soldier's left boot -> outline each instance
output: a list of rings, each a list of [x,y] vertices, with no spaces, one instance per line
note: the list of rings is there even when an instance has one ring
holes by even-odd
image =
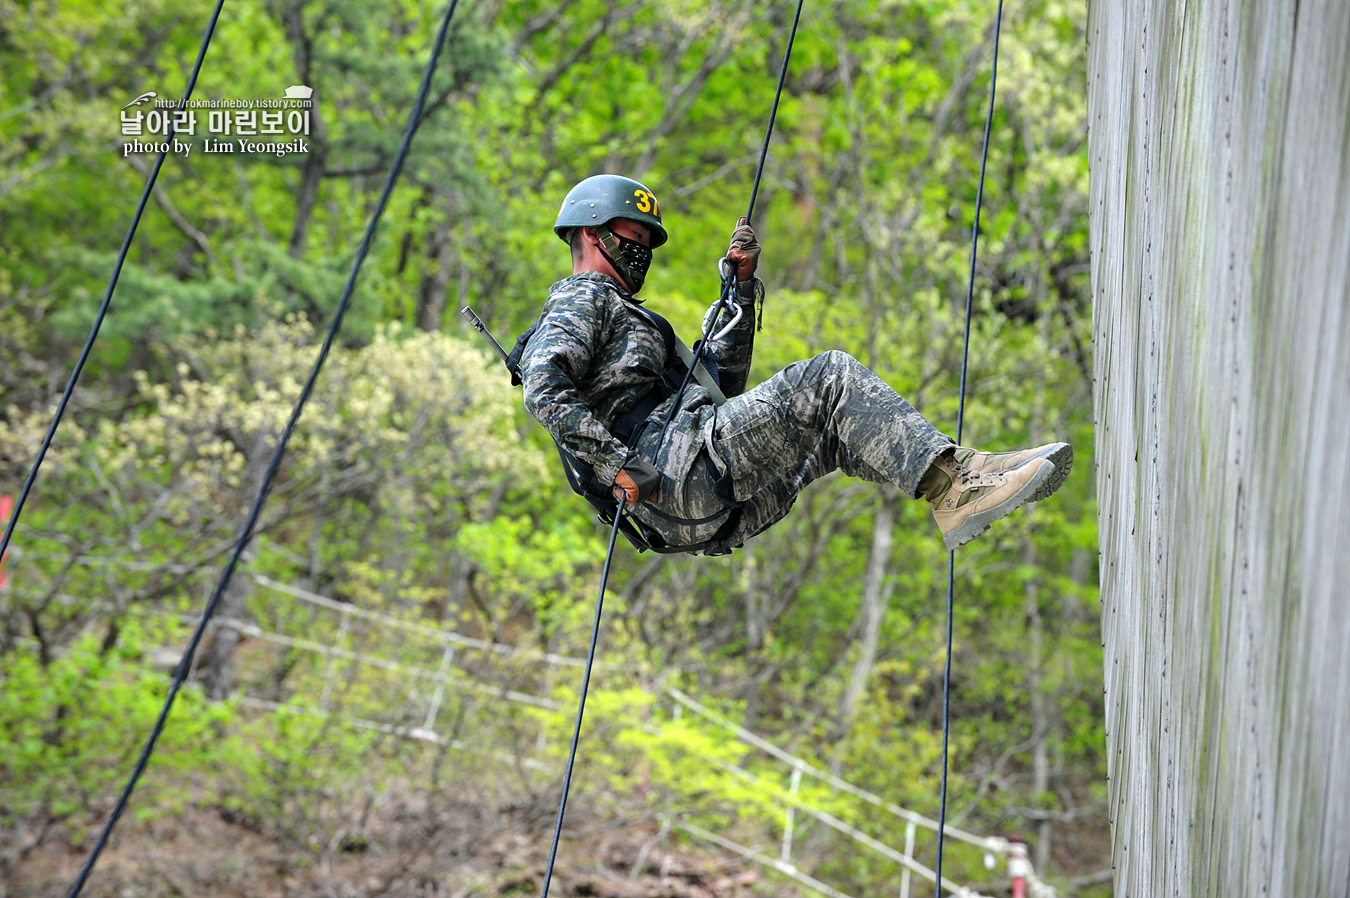
[[[1072,451],[1068,444],[1058,443],[1032,449],[993,453],[958,447],[935,460],[920,485],[920,491],[933,505],[933,514],[949,550],[975,539],[993,523],[1027,502],[1045,499],[1062,484],[1072,466]]]

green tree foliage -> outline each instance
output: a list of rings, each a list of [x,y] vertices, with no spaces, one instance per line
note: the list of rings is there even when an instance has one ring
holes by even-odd
[[[80,830],[91,822],[82,815],[101,808],[105,795],[121,785],[123,761],[138,749],[161,707],[167,683],[141,663],[141,646],[164,635],[162,623],[134,621],[125,626],[118,644],[110,650],[91,635],[72,642],[59,658],[46,662],[28,646],[7,652],[0,662],[5,688],[0,694],[0,725],[7,737],[6,750],[0,765],[0,826],[11,836],[1,860],[7,863],[53,825],[72,819]],[[174,772],[200,769],[216,758],[213,727],[231,717],[229,706],[204,706],[199,692],[190,690],[183,696],[182,708],[155,758],[155,767],[172,781]],[[152,785],[138,807],[169,814],[183,802],[162,784]]]
[[[452,313],[471,302],[503,341],[535,319],[547,285],[568,273],[568,252],[550,230],[558,202],[572,182],[604,170],[638,176],[659,196],[672,241],[659,252],[643,296],[690,338],[717,285],[712,266],[747,201],[792,8],[746,0],[514,0],[461,7],[412,154],[359,283],[350,317],[298,432],[237,586],[227,597],[198,674],[138,801],[149,813],[176,813],[156,777],[198,783],[198,799],[308,858],[391,836],[375,822],[394,794],[415,796],[424,823],[471,792],[485,804],[543,810],[553,800],[580,671],[552,657],[584,651],[605,534],[561,480],[549,441],[524,416],[502,370]],[[206,98],[278,97],[292,83],[316,89],[308,153],[206,155],[204,109],[191,152],[168,159],[130,255],[108,323],[22,523],[0,600],[0,738],[17,748],[1,758],[0,824],[23,848],[3,856],[3,876],[44,840],[92,825],[164,684],[149,667],[200,608],[306,371],[400,137],[441,7],[425,1],[233,0],[225,8],[195,95]],[[620,544],[601,644],[602,659],[577,788],[615,818],[654,823],[677,811],[702,827],[772,841],[792,799],[870,825],[873,836],[900,845],[905,828],[808,783],[791,799],[783,772],[718,728],[674,717],[660,689],[676,685],[822,768],[924,814],[937,812],[945,557],[924,506],[869,484],[831,476],[805,493],[788,519],[728,559],[638,557]],[[1106,867],[1089,367],[1083,9],[1058,0],[1036,0],[1006,10],[975,292],[965,443],[996,448],[1065,438],[1075,443],[1079,467],[1055,499],[1005,522],[958,555],[951,811],[958,826],[1031,838],[1037,869],[1059,882]],[[755,215],[769,291],[751,382],[811,353],[840,347],[857,355],[949,433],[955,430],[970,233],[989,75],[992,5],[964,0],[861,0],[806,6]],[[0,494],[17,492],[108,274],[153,156],[125,151],[118,110],[144,90],[176,98],[194,61],[205,12],[179,4],[0,1]],[[802,823],[801,850],[819,875],[858,895],[892,888],[897,867],[846,844],[818,821]],[[282,582],[368,616],[293,602],[267,584]],[[523,652],[512,655],[446,640],[450,631]],[[978,855],[949,861],[969,882],[983,881]]]

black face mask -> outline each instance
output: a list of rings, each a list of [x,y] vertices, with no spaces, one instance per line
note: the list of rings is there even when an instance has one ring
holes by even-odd
[[[620,276],[629,288],[631,294],[638,294],[645,281],[645,277],[653,257],[652,250],[638,242],[614,233],[609,228],[602,226],[597,229],[602,254]]]

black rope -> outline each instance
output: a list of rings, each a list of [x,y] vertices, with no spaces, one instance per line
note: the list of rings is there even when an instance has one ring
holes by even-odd
[[[542,894],[546,898],[550,888],[578,746],[585,704],[597,645],[605,592],[618,532],[626,499],[621,497],[615,513],[602,574],[598,599],[580,696],[578,711],[563,785],[562,792]]]
[[[751,222],[778,110],[804,0],[798,0],[778,79],[774,100],[772,104],[746,215],[747,225]],[[706,354],[709,336],[716,331],[722,313],[733,302],[736,288],[735,269],[723,275],[721,284],[720,301],[709,326],[705,330],[703,338],[694,355],[693,362],[683,379],[675,401],[669,409],[656,445],[658,450],[664,438],[666,431],[679,407],[695,366],[701,363]]]
[[[764,139],[746,216],[747,224],[751,222],[762,175],[765,165],[771,137],[781,96],[784,86],[791,53],[804,1],[798,0],[793,22],[785,50],[783,61],[780,71],[775,95]]]
[[[77,897],[108,840],[152,754],[178,693],[190,670],[193,657],[222,596],[252,535],[292,434],[338,333],[362,265],[372,244],[375,232],[396,182],[418,126],[435,69],[458,0],[450,0],[426,69],[406,130],[383,189],[367,227],[342,294],[318,356],[274,451],[260,488],[228,562],[197,624],[187,649],[179,664],[165,702],[136,764],[95,846],[66,898]]]
[[[982,200],[995,99],[999,40],[1003,0],[999,0],[996,15],[988,108],[983,138],[982,152],[971,240],[971,256],[965,312],[965,323],[960,383],[956,442],[960,444],[962,440],[975,274]],[[954,599],[954,564],[955,552],[951,550],[949,557],[946,632],[946,651],[943,685],[943,711],[942,767],[935,875],[936,895],[941,898],[942,888],[942,872],[948,778],[948,755],[950,724],[950,692]]]
[[[109,309],[112,297],[135,234],[167,154],[167,149],[160,153],[148,178],[126,234],[102,301],[89,334],[74,367],[54,415],[13,509],[0,541],[0,559],[10,543],[19,518],[59,425]],[[177,110],[184,109],[193,91],[222,8],[224,0],[217,0],[202,41],[195,64]],[[169,128],[164,141],[166,148],[174,136],[173,119],[170,115]]]
[[[556,825],[541,898],[548,897],[578,745],[584,709],[598,636],[605,590],[620,521],[625,508],[625,500],[621,497],[615,514],[602,574],[600,589],[574,733],[563,785]],[[710,338],[717,330],[717,325],[723,311],[734,299],[737,272],[733,268],[722,277],[720,298],[711,320],[704,329],[702,339],[669,409],[652,453],[653,460],[657,457],[668,428],[680,406],[693,372],[706,355]],[[755,177],[746,218],[748,224],[753,213],[757,193],[764,167],[789,62],[793,43],[804,0],[798,0],[792,28],[786,48]]]

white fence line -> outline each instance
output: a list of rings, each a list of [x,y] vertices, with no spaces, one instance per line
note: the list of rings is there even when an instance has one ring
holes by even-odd
[[[805,761],[733,722],[673,686],[660,690],[680,705],[792,768],[793,791],[788,797],[773,795],[787,806],[781,858],[775,859],[681,820],[674,824],[690,833],[785,874],[833,898],[851,897],[799,871],[790,861],[795,809],[803,812],[903,866],[901,892],[908,893],[910,872],[932,882],[934,872],[913,859],[915,826],[937,832],[938,821],[902,807]],[[265,630],[254,624],[222,617],[213,621],[213,625],[231,628],[249,637],[324,656],[329,660],[319,709],[243,696],[241,702],[252,707],[323,715],[333,713],[324,706],[329,695],[334,659],[339,658],[411,675],[437,684],[422,727],[403,727],[361,718],[341,716],[355,725],[403,737],[432,742],[471,751],[463,742],[447,740],[434,730],[434,721],[446,686],[458,687],[549,710],[559,710],[561,706],[553,700],[488,685],[452,671],[453,644],[506,657],[524,656],[527,660],[552,666],[584,667],[585,660],[554,653],[533,652],[368,610],[255,574],[255,582],[271,591],[341,614],[341,632],[348,633],[347,621],[354,617],[438,639],[444,648],[438,671]],[[797,798],[794,790],[803,773],[906,821],[906,849],[902,852],[872,837],[836,817]],[[980,837],[949,825],[943,828],[946,835],[994,854],[1009,855],[1013,844],[998,836]],[[537,760],[494,752],[495,756],[539,770],[553,769]],[[942,887],[961,898],[985,898],[945,878]],[[1055,892],[1032,874],[1027,879],[1035,895],[1054,898]],[[731,773],[758,784],[759,776],[734,765],[718,762]]]
[[[938,821],[901,807],[813,765],[779,748],[766,740],[728,720],[674,687],[666,687],[666,693],[694,712],[733,732],[743,741],[767,753],[799,770],[880,808],[902,819],[937,832]],[[1010,842],[1000,837],[982,837],[971,834],[947,824],[944,829],[946,836],[961,840],[993,853],[1008,854]]]
[[[800,871],[794,866],[763,854],[691,823],[680,820],[674,820],[674,825],[696,837],[716,845],[771,868],[833,898],[850,898],[852,897]]]
[[[662,692],[695,714],[730,732],[743,742],[764,752],[791,767],[795,779],[801,774],[806,774],[906,821],[911,826],[922,827],[936,833],[938,821],[900,806],[791,754],[721,715],[675,687],[663,687]],[[441,638],[448,647],[451,642],[493,652],[504,657],[527,655],[529,660],[540,661],[559,666],[584,667],[585,660],[557,654],[538,654],[373,612],[258,575],[257,582],[276,592],[348,615],[357,616],[394,627]],[[935,873],[912,859],[914,837],[907,826],[905,853],[879,842],[825,812],[796,802],[795,806],[901,864],[905,872],[905,886],[912,871],[932,883]],[[999,836],[978,836],[948,824],[942,828],[945,835],[997,855],[1008,856],[1012,851],[1012,843]],[[486,687],[482,691],[554,710],[559,707],[556,702],[512,691],[506,692]],[[1027,879],[1035,894],[1053,898],[1054,890],[1043,883],[1033,874]],[[790,853],[793,802],[788,803],[784,834],[784,851]],[[975,898],[978,894],[945,880],[943,885],[955,894]],[[426,669],[412,667],[422,677],[451,681]],[[457,678],[456,682],[473,688],[470,683]]]
[[[307,603],[330,609],[345,615],[358,617],[399,629],[430,636],[445,642],[451,642],[505,656],[531,654],[536,659],[551,664],[584,668],[586,660],[552,653],[529,653],[521,649],[461,634],[454,631],[403,620],[393,616],[367,610],[347,602],[341,602],[313,592],[281,583],[263,575],[254,575],[255,582],[271,590],[291,596]]]
[[[790,806],[800,810],[896,862],[930,882],[936,882],[935,871],[912,859],[912,847],[909,853],[903,853],[880,841],[823,810],[812,806],[794,796],[782,800]],[[762,778],[736,765],[714,760],[717,765],[748,782],[759,784]],[[943,887],[961,898],[989,898],[967,889],[944,876]],[[785,857],[784,861],[790,863],[790,859]]]
[[[767,753],[798,770],[884,810],[893,815],[935,832],[938,827],[938,821],[902,807],[791,754],[731,721],[674,687],[664,687],[663,692],[694,713],[733,733],[742,741]],[[404,621],[394,617],[358,608],[349,603],[341,602],[258,575],[254,577],[259,584],[302,601],[403,629],[411,630],[460,644],[487,650],[507,657],[527,653],[520,649],[470,637],[450,631]],[[1005,838],[976,836],[949,824],[943,828],[946,835],[996,854],[1007,855],[1011,845]],[[584,667],[586,660],[557,654],[534,655],[536,660],[541,658],[551,664]],[[557,708],[556,703],[541,707]]]
[[[558,710],[561,706],[556,702],[517,691],[499,688],[466,677],[453,675],[449,670],[440,672],[335,647],[312,641],[266,631],[255,625],[228,618],[218,618],[213,621],[214,625],[235,630],[241,634],[276,644],[352,661],[437,682],[442,685],[453,683],[471,690],[495,695],[516,702],[550,710]]]
[[[557,768],[534,759],[497,751],[485,752],[462,741],[448,739],[433,730],[423,727],[404,727],[349,715],[337,715],[345,722],[365,729],[369,729],[404,738],[427,742],[463,751],[484,754],[514,764],[520,764],[531,769],[546,772],[553,771]],[[285,710],[290,712],[317,716],[334,716],[332,711],[254,698],[246,695],[239,697],[238,701],[245,706],[271,711]]]

